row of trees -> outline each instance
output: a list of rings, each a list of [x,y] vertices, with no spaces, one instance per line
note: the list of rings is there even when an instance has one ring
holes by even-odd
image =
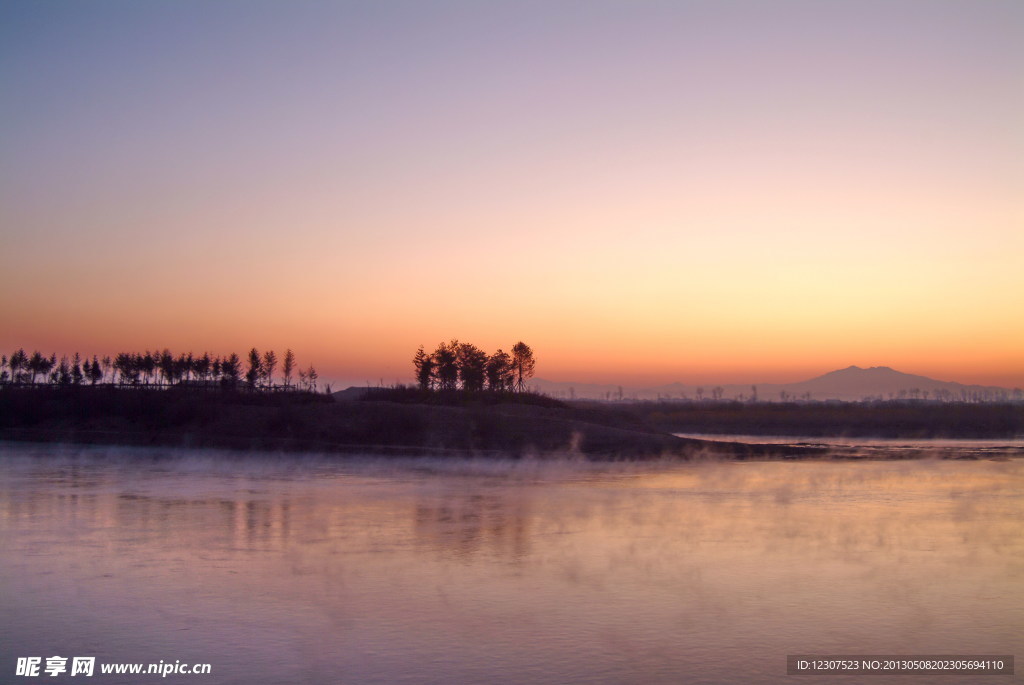
[[[526,390],[526,381],[534,375],[535,363],[532,349],[523,342],[517,342],[508,354],[501,349],[490,355],[471,343],[462,343],[454,339],[447,343],[441,342],[432,353],[427,353],[421,344],[413,358],[416,379],[420,388],[426,390],[455,390],[480,391],[486,389],[493,391],[512,391],[521,392]]]
[[[77,385],[113,385],[133,387],[156,387],[179,386],[236,388],[240,386],[255,390],[295,390],[316,391],[318,376],[314,366],[298,370],[294,353],[289,348],[281,361],[281,376],[274,377],[279,363],[276,353],[270,349],[261,355],[256,348],[251,348],[245,366],[236,352],[223,357],[208,354],[195,355],[191,352],[175,355],[168,350],[140,353],[120,353],[115,356],[83,358],[76,352],[70,359],[64,355],[59,361],[54,353],[47,357],[36,350],[30,356],[21,348],[9,356],[0,356],[0,384],[33,386],[43,384],[62,386]]]

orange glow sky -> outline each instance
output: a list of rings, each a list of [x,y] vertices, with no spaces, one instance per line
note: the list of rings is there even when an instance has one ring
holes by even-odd
[[[336,384],[408,381],[415,348],[457,336],[491,351],[524,339],[538,354],[537,376],[553,380],[634,384],[797,381],[850,365],[884,365],[945,380],[1024,387],[1024,4],[1015,1],[763,2],[225,2],[214,3],[4,2],[0,14],[0,350],[98,354],[159,348],[219,352],[290,348]]]

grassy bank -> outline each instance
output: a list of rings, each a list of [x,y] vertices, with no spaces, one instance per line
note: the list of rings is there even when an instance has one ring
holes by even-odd
[[[641,417],[618,409],[599,406],[571,406],[549,399],[517,401],[515,397],[495,398],[454,396],[423,403],[410,396],[386,399],[372,395],[361,401],[335,402],[330,396],[302,393],[201,392],[185,390],[124,389],[112,387],[6,388],[0,391],[0,439],[91,444],[148,445],[258,450],[354,453],[502,456],[573,455],[596,459],[716,456],[723,458],[760,458],[774,456],[775,447],[727,445],[678,438],[648,425]],[[808,448],[796,456],[818,456],[822,451]]]
[[[1013,437],[1024,423],[1021,407],[996,405],[810,405],[715,403],[645,403],[626,405],[581,402],[565,403],[540,395],[449,393],[422,394],[413,388],[371,392],[356,401],[335,401],[331,396],[303,392],[271,393],[75,386],[0,388],[0,440],[211,448],[264,451],[518,457],[565,455],[597,459],[704,458],[808,458],[845,455],[833,450],[810,446],[745,445],[678,438],[670,432],[732,433],[794,435],[925,437]]]
[[[866,403],[752,403],[730,402],[642,402],[621,406],[639,419],[665,432],[851,437],[1009,439],[1024,435],[1024,403],[947,403],[916,401],[890,401]]]

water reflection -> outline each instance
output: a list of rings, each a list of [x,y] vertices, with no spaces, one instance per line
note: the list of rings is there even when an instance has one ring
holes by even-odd
[[[421,495],[414,507],[414,532],[420,545],[465,558],[481,551],[518,560],[530,553],[530,513],[528,504],[523,498],[510,496],[507,492],[501,494],[490,492],[485,494]]]
[[[33,453],[7,447],[0,483],[2,611],[12,619],[2,631],[3,668],[17,655],[90,654],[125,661],[189,659],[214,664],[214,682],[552,682],[784,681],[787,653],[1017,653],[1024,627],[1024,543],[1020,534],[1024,463],[1009,462],[733,463],[630,465],[440,462],[243,462],[218,458],[154,458],[148,453]]]

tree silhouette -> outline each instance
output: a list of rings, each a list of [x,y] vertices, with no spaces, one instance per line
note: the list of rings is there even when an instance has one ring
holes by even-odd
[[[252,348],[249,353],[248,360],[249,367],[245,376],[246,381],[251,389],[256,389],[259,380],[262,376],[262,366],[261,357],[256,348]]]
[[[463,389],[469,391],[478,391],[483,390],[485,379],[485,373],[488,357],[486,353],[471,343],[462,343],[457,346],[456,353],[459,379],[461,380]]]
[[[89,379],[92,385],[95,385],[103,380],[104,373],[99,360],[95,354],[93,357],[89,375]]]
[[[269,350],[263,354],[262,368],[262,372],[267,388],[273,388],[273,374],[277,364],[277,359],[276,354],[271,350]]]
[[[158,367],[158,359],[159,355],[155,356],[148,349],[138,361],[143,378],[143,383],[147,385],[151,382],[154,375]]]
[[[194,371],[198,379],[204,382],[208,380],[211,368],[211,359],[209,353],[204,353],[202,357],[197,357],[194,361]]]
[[[286,350],[282,368],[283,376],[286,389],[290,387],[292,374],[295,369],[295,357],[293,352],[290,348]]]
[[[493,391],[505,391],[513,389],[514,379],[512,361],[512,357],[499,348],[495,353],[488,358],[486,366],[486,375],[488,388]]]
[[[13,383],[19,383],[24,381],[22,369],[28,371],[28,358],[24,350],[20,348],[16,352],[12,354],[8,362],[11,372],[11,378]]]
[[[435,366],[434,372],[439,390],[453,390],[457,388],[458,376],[457,351],[459,343],[455,339],[448,344],[440,343],[433,355]]]
[[[118,376],[119,383],[122,385],[130,384],[131,385],[139,385],[140,366],[138,362],[138,356],[130,353],[118,353],[113,363],[113,367]]]
[[[71,370],[71,380],[74,385],[81,385],[83,380],[84,376],[81,364],[81,359],[79,353],[76,352],[73,359]]]
[[[526,343],[519,341],[513,346],[512,351],[513,366],[515,377],[515,386],[517,391],[521,392],[525,390],[525,383],[528,378],[532,377],[534,373],[535,363],[532,349]]]
[[[45,361],[40,352],[37,350],[28,358],[26,366],[31,375],[31,384],[35,385],[37,376],[44,371],[42,371]]]
[[[433,356],[425,353],[424,347],[421,344],[414,356],[413,361],[417,383],[422,390],[430,390],[435,369],[435,364]]]
[[[171,385],[174,383],[176,375],[175,360],[169,349],[165,349],[160,353],[158,362],[161,374],[166,384]]]
[[[153,381],[164,387],[196,384],[208,388],[217,381],[223,389],[236,388],[241,381],[242,363],[238,355],[233,353],[226,357],[212,357],[208,352],[198,355],[191,352],[174,355],[165,347],[162,351],[141,353],[119,352],[114,358],[93,356],[91,360],[76,352],[72,357],[64,355],[59,362],[56,354],[47,357],[37,350],[30,356],[21,348],[10,356],[0,355],[0,385],[29,385],[48,384],[59,386],[111,383],[124,387],[149,387]],[[273,390],[281,387],[274,384],[274,373],[279,361],[272,349],[261,356],[254,347],[248,356],[249,368],[246,378],[251,390]],[[296,367],[295,354],[289,349],[285,355],[284,380],[286,389],[293,388],[292,375]],[[311,365],[302,375],[307,389],[316,389],[317,373]]]
[[[59,364],[51,373],[51,382],[57,385],[64,386],[69,386],[72,382],[71,366],[66,356],[62,356]]]
[[[241,369],[241,361],[237,354],[233,353],[228,357],[221,361],[221,370],[222,384],[230,388],[236,387],[240,379]]]
[[[462,390],[472,392],[482,391],[485,387],[491,391],[524,390],[526,380],[534,375],[535,361],[531,348],[523,342],[515,343],[512,356],[500,349],[490,356],[477,346],[454,339],[447,343],[440,342],[434,352],[428,354],[421,344],[412,358],[417,384],[421,390],[437,389],[443,391]]]

